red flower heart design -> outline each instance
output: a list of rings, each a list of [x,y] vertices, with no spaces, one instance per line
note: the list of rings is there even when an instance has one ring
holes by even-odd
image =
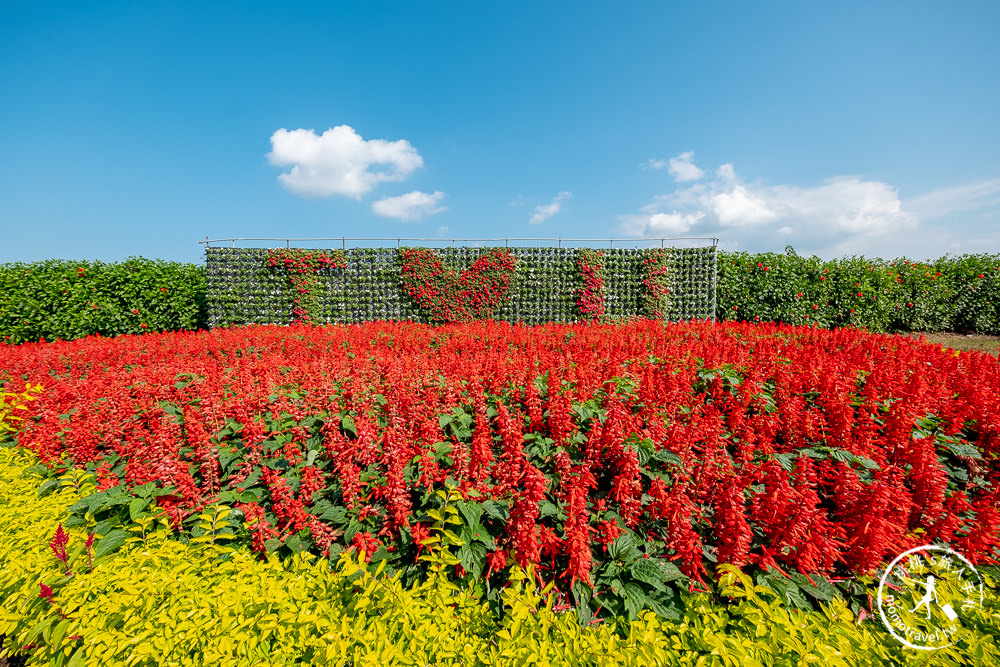
[[[508,293],[516,259],[509,250],[500,248],[490,249],[465,270],[460,273],[445,268],[434,251],[426,248],[410,248],[402,251],[401,282],[407,294],[436,322],[462,322],[491,318]]]

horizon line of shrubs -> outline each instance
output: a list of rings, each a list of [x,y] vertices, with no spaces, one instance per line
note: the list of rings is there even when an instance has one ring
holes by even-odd
[[[1000,335],[1000,254],[969,254],[918,262],[904,258],[889,260],[853,257],[830,260],[800,256],[789,246],[784,253],[718,252],[717,319],[730,321],[781,322],[831,328],[853,326],[876,332],[944,331]],[[95,334],[110,336],[151,332],[204,329],[209,327],[205,265],[131,257],[123,262],[56,260],[0,264],[0,343],[16,344],[41,340],[69,340]]]

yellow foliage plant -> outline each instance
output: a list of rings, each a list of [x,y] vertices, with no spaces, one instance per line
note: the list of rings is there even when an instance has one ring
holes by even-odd
[[[35,399],[34,394],[42,392],[42,385],[33,386],[25,382],[25,390],[20,393],[0,391],[0,440],[4,440],[5,436],[9,436],[19,430],[20,426],[19,422],[23,421],[23,417],[18,416],[15,411],[22,410],[28,410],[27,404]]]

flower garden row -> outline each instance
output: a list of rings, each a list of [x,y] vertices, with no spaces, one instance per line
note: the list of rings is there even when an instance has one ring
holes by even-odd
[[[622,325],[581,324],[528,327],[486,322],[432,327],[413,323],[237,328],[0,347],[0,424],[16,432],[20,461],[41,461],[4,502],[0,619],[3,651],[17,651],[40,664],[89,664],[93,662],[250,664],[275,658],[355,664],[398,656],[443,664],[511,664],[545,654],[569,664],[686,664],[711,653],[737,662],[824,658],[865,665],[906,659],[870,615],[870,577],[893,556],[919,543],[949,544],[979,566],[994,597],[1000,543],[1000,365],[981,353],[956,353],[898,337],[780,325],[663,323],[646,320]],[[946,655],[955,664],[982,664],[996,656],[988,638],[1000,630],[1000,612],[989,596],[984,610],[962,618],[968,634]],[[255,599],[234,616],[233,599]],[[786,638],[759,637],[761,626]]]
[[[826,261],[789,254],[716,253],[714,249],[649,251],[535,248],[493,249],[460,248],[434,252],[428,249],[360,249],[332,251],[210,249],[206,267],[137,259],[121,263],[54,261],[0,265],[0,342],[11,343],[154,331],[191,330],[217,325],[302,320],[345,322],[379,320],[460,321],[480,317],[536,323],[657,317],[668,320],[712,318],[728,321],[781,322],[824,327],[861,326],[871,331],[953,331],[1000,334],[1000,255],[967,255],[923,263],[902,259],[889,261],[854,258]]]
[[[456,572],[502,588],[512,565],[535,565],[569,605],[633,615],[646,606],[667,617],[677,614],[675,581],[705,582],[720,564],[769,569],[792,577],[782,584],[791,602],[832,596],[829,580],[873,572],[889,556],[930,540],[950,544],[978,564],[995,563],[1000,553],[1000,366],[987,354],[950,354],[930,345],[887,336],[772,325],[665,325],[649,320],[623,325],[554,325],[527,327],[485,322],[437,327],[406,323],[324,327],[257,327],[0,347],[6,390],[27,384],[44,388],[31,402],[17,440],[54,471],[74,467],[90,471],[97,491],[77,504],[72,527],[91,525],[105,551],[121,543],[127,526],[154,512],[164,512],[174,529],[189,536],[204,509],[220,502],[239,509],[227,521],[260,554],[309,551],[334,558],[344,550],[361,551],[412,581],[423,575],[418,559],[439,510],[438,491],[453,483],[461,494]]]

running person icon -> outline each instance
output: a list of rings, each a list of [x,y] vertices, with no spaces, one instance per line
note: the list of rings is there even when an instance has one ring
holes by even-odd
[[[906,647],[921,651],[933,651],[951,646],[969,634],[975,624],[974,613],[983,608],[983,580],[972,563],[961,554],[947,547],[930,544],[912,548],[900,554],[888,564],[880,580],[876,605],[882,622],[893,638]]]
[[[927,619],[930,619],[931,615],[931,610],[930,603],[933,598],[934,603],[938,603],[936,591],[935,577],[929,574],[926,583],[914,582],[915,585],[923,586],[927,589],[925,594],[914,608],[910,609],[911,613],[914,612],[922,606],[926,605],[927,609]]]

